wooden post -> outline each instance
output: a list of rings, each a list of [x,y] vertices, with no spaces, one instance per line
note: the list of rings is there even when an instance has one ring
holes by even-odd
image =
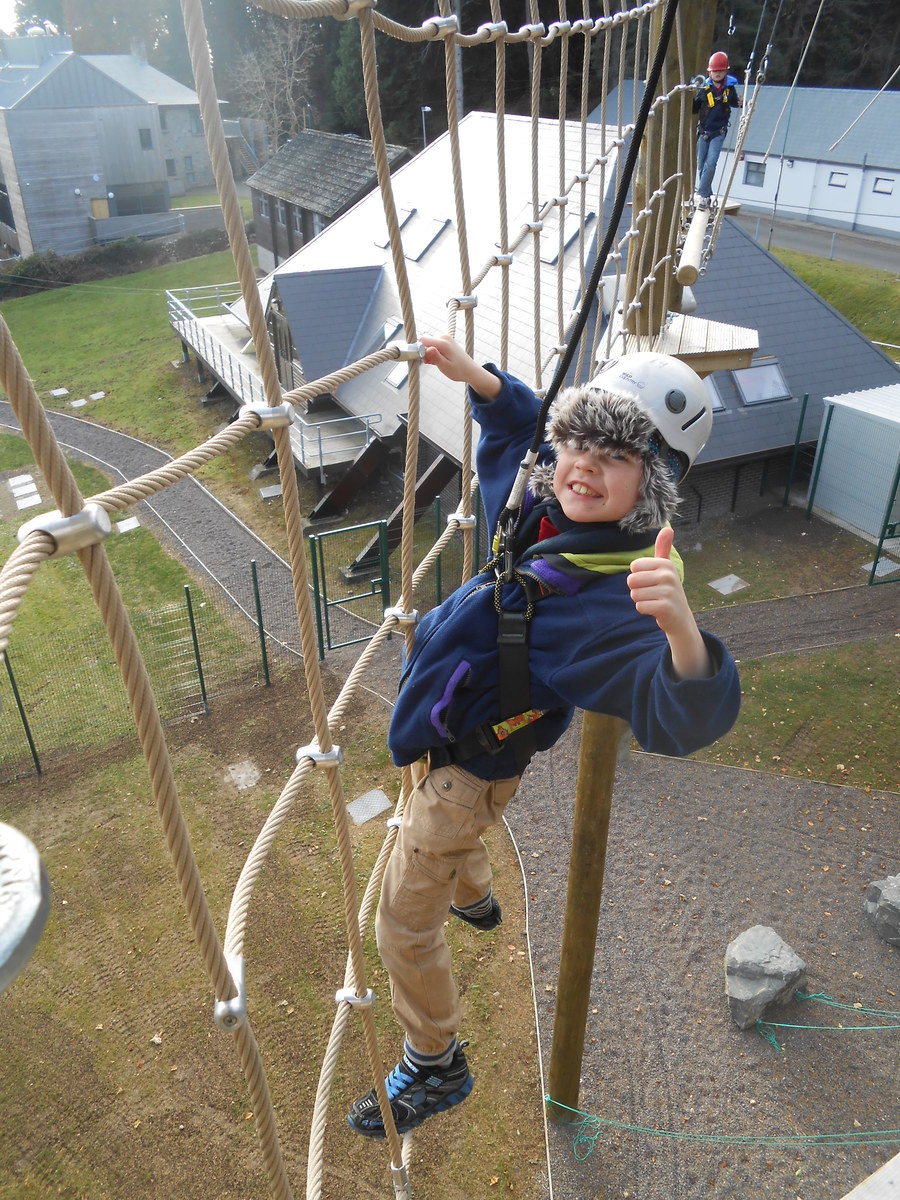
[[[666,317],[665,295],[672,310],[680,308],[681,287],[674,275],[674,262],[670,259],[656,274],[655,282],[639,291],[643,277],[652,273],[653,261],[666,253],[674,254],[675,246],[671,238],[674,209],[679,196],[690,197],[693,190],[693,142],[695,131],[691,108],[692,95],[684,92],[669,105],[665,140],[661,146],[662,113],[648,123],[632,186],[632,213],[637,214],[647,207],[648,199],[667,180],[664,197],[654,201],[637,238],[629,245],[625,294],[626,328],[629,333],[647,337],[654,337],[661,329]],[[685,59],[684,68],[689,78],[705,69],[712,46],[715,16],[715,0],[680,0],[679,15]],[[660,91],[667,90],[680,78],[677,37],[673,33],[667,53]],[[652,15],[648,53],[653,56],[659,37],[661,14],[658,8]],[[680,192],[674,177],[677,168],[680,136],[683,140],[683,177]],[[641,308],[628,310],[633,300],[640,300]]]
[[[568,1121],[571,1115],[551,1102],[555,1100],[569,1108],[577,1108],[587,1011],[589,1002],[618,745],[629,726],[618,718],[586,712],[583,720],[565,914],[548,1084],[551,1099],[547,1114],[556,1121]]]

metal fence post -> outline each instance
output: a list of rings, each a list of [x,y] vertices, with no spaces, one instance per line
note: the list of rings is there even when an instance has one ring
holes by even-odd
[[[195,657],[204,712],[207,716],[209,711],[198,641],[190,593],[189,585],[185,585],[184,588]]]
[[[11,667],[8,650],[4,656],[7,671],[14,697],[35,767],[38,775],[42,774],[41,766],[29,725]]]
[[[324,661],[325,655],[323,628],[316,547],[316,534],[309,534],[312,584],[315,600],[316,628],[320,662]]]
[[[257,618],[258,628],[265,682],[266,686],[270,686],[270,678],[268,666],[265,638],[258,581],[256,560],[251,559],[251,574]]]
[[[816,458],[809,493],[806,511],[807,519],[811,516],[821,466],[825,451],[829,429],[835,406],[831,403],[828,407],[823,431],[818,445]]]
[[[790,492],[793,482],[799,451],[799,447],[802,435],[802,431],[809,397],[809,393],[805,393],[802,401],[801,412],[798,424],[788,478],[783,499],[783,508],[788,505]]]

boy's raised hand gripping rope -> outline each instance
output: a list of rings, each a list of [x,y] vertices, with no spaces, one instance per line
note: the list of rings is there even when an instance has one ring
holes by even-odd
[[[679,0],[667,0],[655,54],[647,78],[644,92],[606,231],[587,284],[578,317],[567,340],[566,348],[542,403],[532,444],[520,465],[507,502],[498,520],[496,565],[495,572],[500,580],[507,582],[512,579],[515,556],[515,528],[524,499],[528,481],[542,443],[548,412],[566,376],[585,326],[590,308],[590,300],[598,290],[603,269],[611,249],[626,202],[628,190],[636,164],[642,138],[659,82],[677,12]]]

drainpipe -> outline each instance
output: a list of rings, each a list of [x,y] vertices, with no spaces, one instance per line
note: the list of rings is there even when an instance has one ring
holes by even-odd
[[[865,180],[867,160],[867,154],[864,153],[862,159],[862,170],[860,182],[853,219],[851,225],[851,231],[856,231],[857,222]]]

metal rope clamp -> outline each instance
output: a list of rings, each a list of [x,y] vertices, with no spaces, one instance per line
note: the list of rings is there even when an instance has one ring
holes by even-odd
[[[370,987],[364,996],[359,997],[352,987],[344,987],[336,991],[335,996],[335,1003],[338,1005],[345,1002],[354,1007],[361,1008],[374,1006],[375,995],[373,991]]]
[[[259,427],[265,429],[288,426],[292,423],[294,408],[289,402],[276,406],[267,406],[263,402],[241,405],[238,415],[240,419],[249,414],[255,414],[259,419]]]
[[[236,997],[226,1000],[216,1000],[214,1008],[214,1021],[219,1028],[227,1032],[233,1032],[245,1023],[247,1014],[243,956],[226,952],[224,956],[237,991]]]
[[[20,545],[32,532],[41,532],[52,538],[56,547],[49,557],[54,559],[99,543],[106,539],[112,531],[112,524],[108,513],[100,505],[88,503],[78,512],[65,518],[59,510],[44,513],[23,524],[18,530],[17,537]]]
[[[453,36],[458,32],[458,24],[456,16],[448,16],[444,17],[433,17],[424,21],[421,28],[431,39]]]
[[[476,524],[476,517],[474,514],[466,515],[460,510],[449,515],[446,520],[448,524],[455,521],[459,529],[474,528]]]
[[[344,14],[335,14],[337,20],[342,21],[347,21],[356,18],[360,13],[366,9],[376,7],[375,0],[345,0],[346,7]]]
[[[398,359],[407,361],[416,360],[424,360],[426,352],[426,348],[423,343],[417,341],[412,343],[395,343],[393,348],[398,350]]]
[[[342,748],[336,744],[329,752],[320,750],[318,742],[314,740],[307,745],[299,747],[295,756],[298,763],[304,758],[309,758],[317,768],[321,766],[327,767],[343,765],[344,758]]]
[[[399,624],[416,624],[419,619],[419,613],[417,609],[413,609],[408,611],[403,609],[398,606],[384,608],[383,617],[384,620],[394,619]]]

